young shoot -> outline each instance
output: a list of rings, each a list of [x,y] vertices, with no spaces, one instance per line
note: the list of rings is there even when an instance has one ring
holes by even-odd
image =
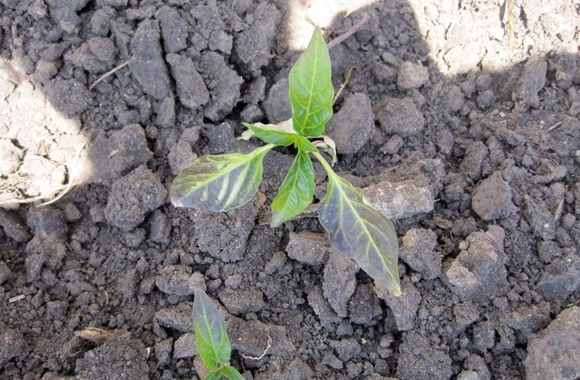
[[[231,380],[245,380],[243,376],[233,367],[229,365],[231,350],[231,345],[227,333],[223,319],[219,311],[208,296],[201,290],[196,290],[193,308],[193,322],[196,335],[196,340],[199,354],[209,371],[203,380],[218,380],[224,377]]]
[[[276,146],[294,146],[297,150],[295,159],[272,202],[272,228],[301,214],[312,203],[315,186],[312,156],[321,163],[328,175],[328,187],[326,195],[318,205],[319,221],[328,233],[331,244],[352,259],[377,282],[396,296],[401,294],[398,270],[398,244],[393,224],[365,200],[361,189],[355,187],[334,172],[319,150],[330,151],[334,163],[336,157],[332,140],[324,134],[326,124],[332,115],[332,103],[334,95],[331,79],[331,63],[327,48],[319,28],[316,28],[307,48],[292,68],[289,75],[289,96],[293,113],[291,119],[276,125],[259,123],[253,124],[243,123],[250,130],[241,137],[248,139],[254,135],[267,144],[248,154],[236,153],[204,156],[182,171],[171,184],[170,195],[173,204],[178,207],[204,208],[213,211],[227,211],[245,204],[255,195],[261,182],[263,169],[262,162],[266,154]]]

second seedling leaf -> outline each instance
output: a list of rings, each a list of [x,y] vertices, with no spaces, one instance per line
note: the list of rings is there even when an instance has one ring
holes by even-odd
[[[303,150],[299,150],[295,159],[284,181],[280,187],[277,194],[272,203],[272,218],[271,227],[277,227],[282,223],[302,213],[305,209],[312,201],[315,187],[314,176],[315,175],[312,162],[307,152]]]
[[[267,145],[253,151],[249,154],[234,153],[230,154],[204,156],[195,161],[193,165],[186,168],[176,177],[171,186],[170,193],[172,203],[177,207],[201,208],[216,212],[227,211],[245,204],[255,195],[262,179],[263,166],[262,161],[267,152],[272,149],[275,145]]]
[[[328,172],[329,176],[328,192],[318,206],[320,223],[329,232],[329,240],[333,246],[357,262],[360,268],[396,296],[401,294],[398,270],[398,243],[393,224],[384,216],[369,205],[365,200],[361,190],[353,186],[348,182],[333,172]]]
[[[332,102],[334,95],[331,79],[331,65],[329,53],[319,28],[317,26],[307,48],[292,68],[289,75],[289,95],[293,113],[293,128],[299,135],[310,137],[317,137],[323,134],[327,122],[332,115]]]
[[[231,351],[231,347],[223,319],[219,311],[208,296],[202,290],[195,290],[195,298],[193,306],[193,320],[199,354],[209,370],[217,370],[223,363],[227,363],[230,359]]]

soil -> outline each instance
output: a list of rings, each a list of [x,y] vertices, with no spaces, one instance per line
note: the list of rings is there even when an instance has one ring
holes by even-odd
[[[580,377],[580,252],[580,119],[580,70],[579,49],[580,2],[574,1],[366,1],[361,2],[216,0],[1,0],[0,5],[0,177],[0,379],[198,379],[191,313],[194,290],[203,287],[224,314],[233,346],[232,364],[248,379],[576,379]],[[331,248],[314,211],[272,230],[267,209],[292,160],[292,150],[279,148],[269,153],[264,162],[263,198],[224,214],[174,208],[168,200],[168,186],[181,169],[201,155],[251,151],[260,142],[236,140],[243,131],[242,121],[277,123],[290,117],[286,77],[312,32],[312,22],[323,26],[327,42],[346,33],[363,20],[367,21],[356,32],[330,49],[336,91],[356,66],[335,105],[336,117],[327,127],[340,152],[336,171],[364,190],[370,202],[394,221],[399,240],[402,296],[394,298],[378,286],[348,258]],[[319,166],[315,203],[324,195],[324,173]]]

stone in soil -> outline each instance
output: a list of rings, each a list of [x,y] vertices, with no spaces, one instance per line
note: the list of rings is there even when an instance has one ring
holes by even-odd
[[[403,137],[407,137],[415,135],[422,131],[425,125],[425,120],[423,114],[417,107],[411,98],[407,98],[401,99],[386,97],[381,102],[374,110],[376,117],[380,124],[382,130],[388,134],[397,134]]]
[[[220,301],[222,302],[225,307],[231,314],[238,315],[257,312],[261,310],[265,307],[264,296],[262,292],[258,290],[247,290],[227,288],[219,294]]]
[[[563,257],[554,259],[546,268],[536,287],[537,292],[547,301],[556,302],[560,304],[564,303],[570,294],[580,287],[580,256],[571,253]]]
[[[424,85],[429,79],[428,68],[414,63],[409,61],[405,61],[400,65],[398,75],[397,82],[397,86],[400,91],[405,91],[418,88]]]
[[[43,156],[34,154],[28,151],[24,158],[21,166],[19,172],[27,175],[29,181],[26,186],[26,193],[29,195],[48,195],[53,194],[54,190],[62,185],[65,179],[66,170],[64,166]]]
[[[369,186],[363,189],[364,196],[371,206],[391,220],[401,219],[420,214],[432,211],[434,207],[434,199],[428,187],[420,187],[410,183],[396,183],[384,181],[377,184]]]
[[[209,103],[204,109],[204,116],[215,122],[221,121],[231,111],[238,101],[240,96],[240,89],[243,79],[232,69],[227,65],[223,56],[214,52],[207,52],[202,57],[203,73],[209,78],[210,84],[209,89],[211,96]]]
[[[188,26],[187,22],[182,18],[176,10],[168,6],[163,6],[155,14],[156,19],[159,20],[161,29],[164,51],[167,54],[175,53],[187,48]]]
[[[206,291],[205,281],[203,275],[198,272],[193,273],[190,267],[182,265],[172,265],[163,267],[160,271],[156,281],[156,285],[163,293],[180,296],[184,296],[193,295],[197,289]]]
[[[26,247],[27,256],[26,265],[29,280],[37,279],[41,267],[44,263],[50,269],[58,269],[62,266],[62,262],[67,253],[67,249],[66,245],[68,228],[65,222],[63,213],[59,210],[52,207],[47,207],[40,209],[33,209],[28,213],[27,220],[28,224],[34,232],[34,236],[28,243]]]
[[[505,265],[506,259],[504,252],[504,244],[505,232],[500,226],[491,225],[486,232],[474,232],[469,235],[466,241],[468,248],[464,250],[455,258],[444,272],[452,291],[464,302],[468,301],[483,304],[489,303],[490,299],[504,294],[509,287]]]
[[[16,276],[15,275],[6,264],[4,261],[0,261],[0,285],[1,285],[5,282],[14,278]]]
[[[152,215],[151,219],[150,232],[150,240],[159,244],[168,245],[170,242],[171,229],[172,227],[171,222],[167,216],[160,210],[155,210]]]
[[[580,307],[573,306],[561,312],[555,320],[551,322],[549,326],[538,334],[531,342],[528,346],[528,354],[524,362],[526,373],[526,379],[531,380],[558,379],[568,379],[572,380],[580,377]]]
[[[201,75],[198,72],[193,62],[190,58],[175,54],[168,54],[166,58],[171,68],[171,73],[175,81],[178,98],[182,105],[191,109],[195,109],[203,107],[209,100],[209,93]]]
[[[236,142],[233,126],[229,122],[225,122],[218,125],[208,125],[202,130],[203,136],[209,139],[208,144],[202,153],[215,154],[230,153]]]
[[[3,229],[6,236],[12,239],[17,242],[22,243],[28,241],[31,237],[25,223],[17,216],[13,213],[0,208],[0,225]]]
[[[298,357],[291,361],[284,370],[280,370],[275,372],[263,373],[259,373],[253,378],[256,380],[283,380],[287,379],[298,380],[309,380],[315,378],[315,374],[309,366],[308,364],[303,361]]]
[[[526,106],[530,106],[534,108],[538,108],[540,102],[538,93],[542,90],[545,84],[548,63],[542,58],[534,58],[525,63],[518,85],[517,94],[522,103]]]
[[[144,92],[157,100],[162,100],[171,95],[171,90],[169,74],[162,55],[161,38],[158,22],[153,20],[144,20],[139,25],[131,42],[132,57],[129,65],[132,74],[142,87]]]
[[[16,147],[10,140],[4,139],[0,139],[0,176],[8,176],[13,173],[17,169],[20,164],[23,154],[22,150]]]
[[[517,331],[518,343],[526,343],[535,337],[538,332],[547,326],[550,321],[550,314],[551,308],[549,303],[545,302],[541,302],[539,305],[522,306],[510,313],[504,320],[507,325]]]
[[[394,296],[380,285],[375,282],[375,292],[377,292],[378,297],[384,300],[391,311],[392,311],[398,331],[410,331],[415,327],[416,314],[422,299],[421,295],[412,283],[401,284],[401,290],[402,294],[399,296]]]
[[[149,376],[149,366],[147,365],[148,351],[140,340],[133,338],[129,332],[120,330],[114,332],[112,336],[101,345],[94,349],[86,352],[83,357],[76,361],[75,373],[77,379],[86,380],[100,378],[109,378],[111,374],[111,369],[114,368],[116,373],[125,378],[136,379],[147,379]]]
[[[342,253],[332,248],[324,270],[324,277],[323,288],[325,297],[339,317],[347,317],[347,311],[348,303],[356,287],[356,278],[355,276],[359,269],[358,265],[352,260]]]
[[[547,207],[542,199],[537,199],[525,194],[524,198],[525,208],[523,212],[524,217],[531,227],[534,234],[544,240],[553,240],[556,236],[556,225],[554,217]]]
[[[157,365],[161,366],[165,366],[170,363],[171,358],[171,354],[173,347],[173,338],[168,338],[155,344],[155,357],[157,360]]]
[[[236,39],[235,44],[235,51],[240,60],[244,63],[249,72],[253,72],[258,69],[269,64],[270,60],[273,56],[270,51],[276,35],[277,25],[280,19],[280,12],[272,5],[262,1],[256,8],[252,15],[254,20],[250,27],[239,34]]]
[[[374,318],[382,315],[382,311],[380,303],[380,300],[374,292],[371,284],[359,284],[349,302],[348,308],[349,314],[348,314],[351,321],[356,324],[362,325],[371,324]]]
[[[155,321],[162,327],[174,330],[183,333],[188,333],[193,331],[193,326],[191,313],[192,313],[193,302],[183,302],[174,307],[161,309],[155,313]]]
[[[147,168],[145,166],[141,166],[126,176],[121,178],[114,183],[109,194],[105,211],[105,217],[110,224],[126,232],[129,232],[142,223],[148,213],[160,207],[165,201],[167,197],[167,191],[157,176]]]
[[[90,73],[95,74],[103,73],[114,68],[116,61],[117,49],[114,43],[111,39],[104,37],[94,37],[87,41],[89,42],[83,44],[71,54],[66,57],[66,59],[76,66],[84,69]]]
[[[512,194],[509,184],[503,178],[500,172],[496,172],[479,183],[473,194],[472,203],[473,210],[484,220],[489,221],[497,219],[501,219],[509,217],[515,214],[517,210],[515,206],[512,202]]]
[[[198,155],[194,153],[191,146],[198,141],[200,128],[195,126],[190,128],[185,129],[178,141],[171,149],[168,155],[169,164],[173,175],[177,175],[185,168],[193,164]]]
[[[362,349],[359,343],[353,338],[347,338],[349,339],[337,340],[329,340],[329,346],[333,348],[337,353],[339,358],[344,362],[348,362],[353,358],[361,353]]]
[[[225,324],[232,344],[232,348],[236,350],[247,357],[252,357],[257,358],[264,354],[280,355],[281,354],[295,351],[295,348],[287,337],[286,328],[279,326],[269,324],[265,324],[257,320],[246,321],[236,317],[230,317]]]
[[[455,319],[454,335],[457,336],[464,332],[466,328],[470,326],[479,319],[480,315],[480,310],[478,306],[470,302],[465,302],[455,305],[453,311]]]
[[[327,135],[333,139],[336,144],[337,152],[341,154],[353,154],[358,152],[366,145],[375,129],[374,124],[374,116],[372,112],[371,103],[370,99],[363,93],[356,93],[347,98],[339,112],[334,115],[329,121],[326,128]]]
[[[422,277],[428,280],[437,278],[441,275],[442,267],[441,258],[434,250],[438,243],[436,234],[432,230],[424,229],[413,229],[408,230],[402,240],[402,245],[399,252],[399,257],[414,270],[422,274]]]
[[[171,95],[163,100],[159,106],[155,120],[155,124],[160,127],[169,128],[175,125],[176,114],[175,107],[175,100]]]
[[[65,80],[59,77],[57,77],[46,84],[45,88],[47,96],[53,106],[70,118],[71,118],[87,110],[92,103],[92,97],[85,86],[75,79],[71,79]]]
[[[329,330],[332,326],[332,324],[337,324],[341,322],[342,318],[337,315],[327,300],[324,298],[322,289],[317,286],[311,290],[308,294],[308,303],[318,317],[322,326]]]
[[[18,357],[27,353],[28,347],[21,332],[15,329],[14,330],[0,320],[0,367],[3,367],[7,362],[13,358]]]
[[[564,53],[556,53],[554,58],[550,60],[550,70],[556,70],[555,77],[558,89],[566,90],[569,89],[572,85],[575,76],[575,72],[577,68],[576,59],[573,55]]]
[[[481,177],[482,173],[482,168],[484,161],[488,156],[488,148],[480,141],[467,141],[468,146],[465,155],[461,164],[461,171],[474,181],[478,181]]]
[[[176,340],[173,346],[173,359],[179,359],[190,358],[198,355],[196,336],[194,333],[185,333]]]
[[[147,140],[145,136],[145,132],[139,124],[131,124],[118,131],[115,131],[107,138],[104,133],[99,134],[95,141],[89,148],[89,154],[94,168],[93,172],[88,174],[91,182],[110,184],[140,166],[145,165],[153,158],[153,154],[148,148]]]
[[[82,21],[77,12],[84,8],[88,4],[89,0],[48,0],[47,3],[49,7],[51,16],[54,21],[61,29],[67,33],[76,34],[80,29]]]
[[[105,7],[95,11],[90,20],[91,32],[95,35],[104,37],[108,35],[110,30],[111,20],[115,17],[115,10],[109,7]]]
[[[271,87],[265,100],[263,103],[263,107],[269,123],[276,124],[289,119],[292,117],[292,110],[290,101],[288,96],[289,88],[288,78],[283,78],[278,81]]]
[[[199,249],[213,257],[225,262],[239,261],[243,258],[248,238],[253,229],[258,210],[258,198],[256,195],[252,200],[245,205],[224,213],[216,213],[201,209],[189,210],[188,212],[192,221],[194,221],[194,233]]]
[[[309,265],[320,265],[326,262],[329,250],[331,249],[329,242],[324,235],[315,233],[308,231],[304,231],[299,233],[290,232],[286,251],[289,257],[302,263]]]
[[[413,331],[403,334],[403,342],[399,349],[400,355],[398,361],[397,377],[401,380],[432,379],[450,379],[453,373],[452,366],[452,360],[444,351],[434,348],[427,339]]]

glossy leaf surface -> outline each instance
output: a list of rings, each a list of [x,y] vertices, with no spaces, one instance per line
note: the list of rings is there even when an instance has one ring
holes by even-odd
[[[306,138],[298,134],[290,127],[290,131],[286,130],[285,123],[283,123],[276,125],[267,124],[267,125],[259,123],[255,124],[244,123],[244,125],[254,133],[262,141],[279,146],[288,146],[294,144],[299,149],[310,151],[317,151],[313,144]]]
[[[208,373],[204,378],[204,380],[218,380],[222,378],[221,368]]]
[[[320,31],[317,26],[307,48],[292,68],[289,75],[289,95],[293,113],[293,128],[298,134],[309,137],[318,137],[324,132],[326,124],[332,115],[332,103],[334,92],[331,81],[331,63],[327,48]]]
[[[230,154],[204,156],[195,161],[192,165],[183,170],[173,181],[170,191],[170,197],[173,204],[178,207],[201,208],[216,212],[227,211],[245,204],[255,195],[262,178],[263,167],[262,161],[266,153],[275,146],[268,145],[257,149],[249,154],[234,153]]]
[[[302,213],[307,206],[312,202],[315,187],[314,176],[315,175],[312,162],[307,152],[303,150],[299,150],[291,167],[277,194],[272,203],[272,218],[271,227],[277,227],[282,223]]]
[[[398,244],[396,234],[392,222],[373,208],[366,202],[360,189],[356,188],[333,172],[328,170],[329,180],[327,194],[318,206],[319,218],[322,225],[328,232],[330,241],[333,246],[357,262],[360,268],[396,296],[401,294],[398,270]]]
[[[201,357],[207,367],[211,370],[219,368],[221,364],[229,362],[231,351],[231,347],[223,319],[218,310],[209,297],[202,290],[195,290],[195,298],[193,306],[193,320],[198,350]]]
[[[221,372],[222,375],[231,380],[245,380],[245,379],[234,367],[227,365],[229,366],[226,366],[222,367]]]

